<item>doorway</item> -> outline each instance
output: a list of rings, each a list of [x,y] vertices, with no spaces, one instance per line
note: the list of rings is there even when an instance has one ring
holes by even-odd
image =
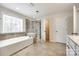
[[[45,22],[45,41],[48,42],[50,41],[50,36],[49,33],[50,35],[49,31],[50,33],[49,28],[49,19],[46,19]]]

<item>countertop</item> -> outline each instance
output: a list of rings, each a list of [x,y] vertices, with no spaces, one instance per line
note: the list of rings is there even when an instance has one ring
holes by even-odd
[[[73,40],[78,46],[79,44],[79,35],[68,35],[69,39],[70,37],[72,41]]]

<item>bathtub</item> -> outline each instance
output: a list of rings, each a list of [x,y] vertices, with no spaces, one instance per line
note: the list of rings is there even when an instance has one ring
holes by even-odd
[[[27,46],[32,44],[33,42],[33,38],[35,37],[25,36],[21,36],[23,37],[18,37],[4,40],[0,41],[0,56],[7,56],[11,55],[20,50]]]

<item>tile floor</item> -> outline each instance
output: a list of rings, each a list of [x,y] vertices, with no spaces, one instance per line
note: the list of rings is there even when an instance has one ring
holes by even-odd
[[[46,43],[42,42],[44,43],[37,43],[32,45],[27,48],[26,48],[19,52],[12,56],[66,56],[66,45],[62,43],[55,43],[49,42],[51,43]]]

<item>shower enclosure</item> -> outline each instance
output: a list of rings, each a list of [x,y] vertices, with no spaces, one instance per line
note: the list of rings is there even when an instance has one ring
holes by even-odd
[[[35,33],[36,39],[39,40],[41,39],[41,20],[28,20],[30,21],[26,23],[28,23],[27,32],[30,33]]]

